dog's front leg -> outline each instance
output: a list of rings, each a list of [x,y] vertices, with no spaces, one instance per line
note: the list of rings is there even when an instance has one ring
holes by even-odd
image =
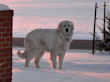
[[[56,54],[55,53],[51,53],[50,59],[51,61],[51,68],[57,69],[56,68]]]
[[[62,54],[61,52],[58,56],[58,68],[61,69],[62,69],[63,60],[65,55],[64,51]]]

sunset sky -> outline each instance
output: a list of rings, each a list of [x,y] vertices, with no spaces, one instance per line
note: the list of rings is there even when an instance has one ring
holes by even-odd
[[[57,28],[58,23],[63,20],[69,20],[73,21],[75,28],[74,34],[73,38],[78,39],[92,39],[92,37],[90,33],[93,31],[94,13],[94,8],[95,2],[98,2],[98,7],[99,5],[97,16],[98,17],[103,19],[103,2],[107,1],[107,10],[106,12],[110,11],[110,0],[1,0],[0,3],[3,4],[7,4],[10,8],[14,10],[14,14],[13,29],[14,31],[13,36],[16,37],[25,37],[26,34],[32,30],[38,28],[42,28],[44,29],[49,28],[53,29]],[[98,20],[97,23],[98,26],[102,26],[103,22],[102,20]],[[98,28],[97,31],[99,32]]]

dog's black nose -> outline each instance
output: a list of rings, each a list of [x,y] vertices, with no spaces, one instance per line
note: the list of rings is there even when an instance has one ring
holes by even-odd
[[[68,28],[66,28],[66,32],[68,32]]]

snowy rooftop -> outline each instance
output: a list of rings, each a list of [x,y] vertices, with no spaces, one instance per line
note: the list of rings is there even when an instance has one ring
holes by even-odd
[[[0,5],[0,11],[3,10],[10,10],[10,9],[7,5],[1,4]]]

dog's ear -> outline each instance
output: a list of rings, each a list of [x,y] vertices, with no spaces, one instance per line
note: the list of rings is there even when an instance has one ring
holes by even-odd
[[[62,23],[61,21],[58,25],[57,32],[61,32],[62,30]]]
[[[71,21],[71,29],[73,32],[74,28],[74,25]]]

